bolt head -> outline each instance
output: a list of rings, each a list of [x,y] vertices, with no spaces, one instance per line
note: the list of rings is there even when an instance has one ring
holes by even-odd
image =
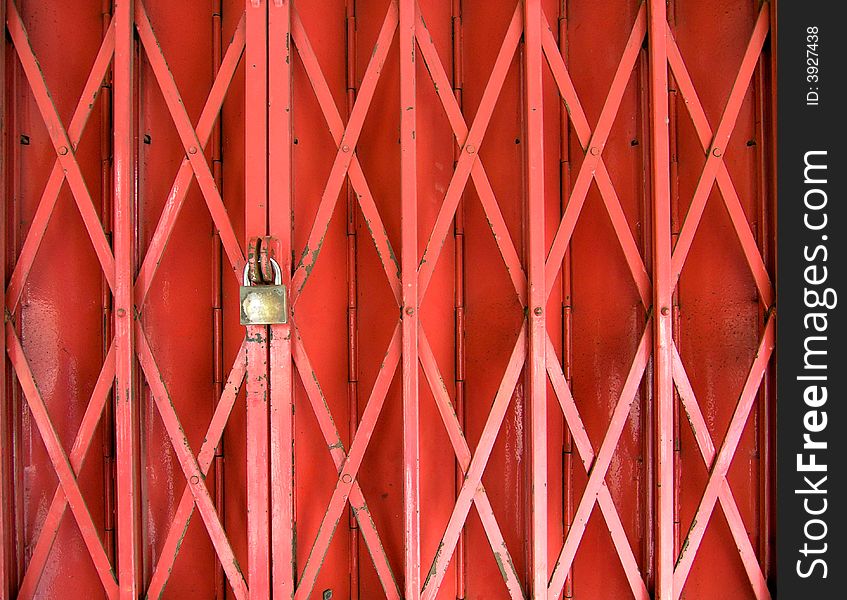
[[[193,154],[192,155],[197,153],[197,149],[195,146],[191,146],[188,150],[189,154]]]
[[[664,316],[666,316],[670,314],[670,309],[667,307],[662,307],[661,310],[661,314]]]
[[[66,146],[61,146],[58,150],[59,154],[65,156],[63,155],[67,155],[69,150],[68,149]]]
[[[342,152],[347,153],[348,153],[350,149],[349,146],[350,145],[344,144],[341,148]]]
[[[541,316],[543,313],[543,311],[542,307],[538,306],[540,307],[535,307],[534,311],[533,311],[536,316]]]
[[[407,307],[405,311],[407,315],[411,316],[414,315],[415,310],[411,307]]]
[[[593,156],[597,156],[600,154],[600,150],[599,148],[595,146],[590,148],[590,154]]]
[[[474,146],[472,145],[467,145],[466,148],[467,153],[470,154],[474,154],[476,150]]]

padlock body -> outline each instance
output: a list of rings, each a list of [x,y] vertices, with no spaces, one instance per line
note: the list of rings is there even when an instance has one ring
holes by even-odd
[[[240,286],[240,321],[242,325],[258,325],[281,324],[286,323],[288,310],[286,288],[282,285],[259,285],[255,286]]]

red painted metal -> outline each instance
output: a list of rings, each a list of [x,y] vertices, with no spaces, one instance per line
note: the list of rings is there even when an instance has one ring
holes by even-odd
[[[348,413],[349,435],[352,440],[358,428],[359,414],[359,395],[358,338],[359,330],[358,307],[358,222],[356,193],[348,178],[347,189],[347,251],[348,341]],[[346,115],[348,119],[355,105],[357,84],[356,77],[356,25],[355,0],[348,0],[345,6],[346,18],[346,76],[347,98]],[[349,592],[351,600],[358,600],[359,594],[360,561],[358,524],[352,513],[347,516],[350,532],[349,548],[350,562]]]
[[[383,590],[388,598],[400,598],[399,590],[357,478],[359,470],[400,358],[400,328],[398,323],[359,425],[346,453],[340,433],[336,426],[297,326],[296,311],[293,317],[293,357],[308,399],[338,471],[338,479],[299,578],[295,597],[307,597],[312,593],[321,565],[324,561],[345,505],[349,502],[373,561]],[[390,268],[390,259],[394,254],[355,153],[355,146],[388,52],[390,41],[398,24],[397,3],[391,2],[384,19],[375,51],[367,68],[346,128],[342,123],[339,113],[298,13],[292,10],[292,37],[325,120],[335,141],[336,160],[323,193],[300,264],[295,268],[292,285],[293,307],[303,289],[318,256],[346,170],[359,198],[360,207],[372,233],[376,247],[382,251],[383,264],[398,303],[400,292],[398,277]]]
[[[265,326],[248,326],[246,333],[246,439],[247,531],[249,598],[253,600],[271,597],[271,558],[268,538],[270,533],[269,442],[269,409],[268,346],[269,328]],[[267,42],[268,14],[266,3],[247,0],[246,5],[246,61],[244,206],[245,236],[252,245],[268,233],[268,86],[268,46]],[[258,258],[254,255],[247,258],[252,262]]]
[[[166,0],[36,2],[6,0],[0,7],[6,34],[0,115],[5,324],[0,439],[6,451],[0,463],[0,597],[80,597],[393,598],[771,598],[772,575],[774,262],[772,2],[618,0],[601,3],[553,0],[218,0],[175,4]],[[267,281],[270,256],[280,263],[291,306],[287,324],[243,328],[238,322],[238,284],[246,263],[255,282]]]
[[[4,452],[0,458],[0,596],[5,598],[11,595],[11,575],[13,556],[13,548],[9,540],[13,539],[11,516],[13,505],[11,495],[12,486],[10,453]],[[1,298],[4,309],[4,321],[6,317],[5,308],[5,283],[7,279],[6,249],[8,245],[7,218],[7,168],[9,151],[6,114],[8,83],[6,75],[6,44],[4,39],[0,52],[0,64],[4,70],[0,88],[0,195],[0,210],[3,216],[0,220],[0,247],[4,254],[0,262],[0,276],[3,282]],[[0,354],[3,358],[3,366],[0,370],[0,445],[5,448],[10,448],[10,401],[8,367],[5,361],[6,351],[5,336],[0,334]],[[0,23],[6,23],[6,8],[5,3],[0,2]]]
[[[665,32],[668,20],[667,5],[659,0],[650,0],[649,11],[650,46],[651,154],[653,279],[654,372],[656,407],[654,413],[655,448],[656,562],[655,597],[659,600],[675,599],[673,588],[674,559],[677,550],[674,543],[674,522],[676,517],[674,503],[674,457],[673,452],[674,406],[671,349],[673,345],[673,330],[671,310],[674,290],[672,268],[669,110],[668,105],[667,40]]]
[[[677,353],[674,357],[674,378],[710,476],[674,567],[673,597],[679,598],[684,588],[716,503],[720,496],[723,512],[754,594],[755,598],[771,598],[767,582],[728,482],[725,478],[742,436],[751,410],[756,400],[775,345],[773,305],[774,293],[769,274],[724,159],[755,69],[770,27],[770,3],[765,2],[760,8],[717,127],[712,135],[706,115],[674,39],[674,32],[668,28],[668,61],[686,103],[706,160],[690,203],[687,215],[672,257],[672,278],[677,280],[687,258],[695,232],[699,228],[709,191],[716,183],[758,293],[758,300],[764,308],[764,330],[721,446],[716,455],[709,433],[685,373],[682,361]]]
[[[417,51],[415,40],[416,0],[399,0],[400,112],[401,244],[401,296],[403,404],[403,487],[404,509],[404,599],[419,600],[421,593],[420,440],[419,343],[420,300],[418,266],[418,187],[416,59]]]
[[[454,295],[455,317],[455,411],[460,428],[465,428],[465,393],[464,386],[466,357],[465,346],[465,306],[464,213],[465,207],[464,199],[458,206],[454,223]],[[462,104],[462,68],[463,58],[461,0],[453,0],[451,7],[453,54],[453,71],[452,86],[461,114]],[[465,563],[466,559],[465,534],[464,529],[460,534],[455,554],[456,566],[456,597],[465,598],[466,574]],[[455,468],[457,493],[461,486],[466,465],[457,464]],[[454,167],[461,153],[461,147],[457,142],[454,146]]]
[[[291,325],[287,323],[269,327],[270,444],[272,591],[272,597],[278,599],[294,597],[296,577],[294,511],[294,421]],[[271,250],[279,262],[283,275],[282,283],[290,288],[292,268],[292,196],[293,190],[292,165],[292,91],[291,2],[274,1],[268,7],[268,181],[268,198],[273,199],[268,205],[268,228],[275,245]]]
[[[216,231],[212,255],[212,274],[213,348],[213,390],[210,398],[212,408],[216,405],[223,392],[224,378],[223,333],[223,290],[222,286],[223,264],[223,248]],[[219,442],[215,452],[213,471],[215,504],[216,512],[224,518],[225,512],[225,493],[223,444]],[[213,77],[217,78],[220,73],[224,54],[222,23],[222,3],[217,0],[212,13],[213,33]],[[213,128],[211,142],[211,156],[213,172],[216,186],[221,190],[223,186],[222,153],[222,126],[219,119]],[[215,581],[214,590],[216,599],[221,600],[226,596],[226,576],[218,557],[215,557]]]
[[[189,512],[182,530],[174,522],[170,528],[169,537],[173,554],[162,554],[151,579],[151,589],[156,596],[166,584],[171,571],[165,564],[172,564],[180,547],[179,539],[184,535],[193,506],[197,507],[217,556],[236,597],[247,598],[247,584],[205,481],[211,462],[211,458],[223,427],[213,421],[199,454],[195,455],[174,404],[171,393],[154,356],[142,324],[136,323],[136,334],[139,364],[149,387],[151,397],[187,482],[182,501],[182,513]],[[201,120],[197,128],[192,126],[171,71],[152,27],[149,15],[144,5],[140,1],[136,5],[134,24],[156,83],[161,89],[168,112],[176,127],[185,155],[179,177],[186,177],[192,173],[197,180],[234,272],[239,273],[243,258],[213,176],[208,164],[200,151],[209,140],[216,111],[213,107],[205,123]],[[219,108],[244,43],[237,34],[230,46],[234,60],[230,61],[230,67],[221,70],[216,80],[222,85],[212,87],[207,104]],[[172,213],[165,212],[157,227],[160,245],[151,244],[151,250],[161,256],[180,208],[178,201]],[[149,265],[149,279],[140,279],[136,286],[136,310],[140,310],[159,262],[149,263],[145,257],[145,263]],[[263,482],[267,486],[267,477],[256,477],[260,479],[259,488],[251,497],[258,497]],[[265,347],[260,333],[256,342],[260,354]],[[228,416],[227,403],[221,400],[216,410],[224,408],[224,417]],[[267,448],[256,452],[256,461],[267,455]],[[257,402],[260,411],[265,397],[259,392]],[[249,361],[251,349],[248,336],[247,358]],[[169,223],[163,218],[172,215],[174,221]],[[241,377],[237,377],[235,386],[240,385]],[[260,560],[253,560],[250,565],[259,564]],[[251,381],[248,377],[248,395]]]
[[[649,278],[601,156],[615,114],[619,108],[626,81],[634,66],[637,51],[645,34],[645,9],[641,6],[595,130],[591,133],[581,105],[551,33],[547,35],[545,51],[563,100],[568,108],[585,156],[552,246],[548,263],[552,270],[547,276],[550,281],[558,270],[567,244],[583,206],[591,179],[595,177],[616,234],[645,307],[648,307]],[[624,387],[598,455],[594,456],[568,387],[554,357],[555,353],[550,342],[547,365],[552,380],[580,455],[591,476],[578,506],[550,582],[550,591],[557,597],[561,592],[594,502],[599,502],[633,593],[637,597],[646,598],[648,594],[613,501],[605,491],[598,490],[597,486],[605,487],[605,467],[600,467],[601,453],[614,451],[620,432],[614,433],[626,417],[638,390]],[[646,366],[645,357],[649,351],[643,338],[626,379],[630,388],[637,388]]]
[[[530,592],[533,598],[548,596],[547,537],[547,385],[545,369],[546,362],[544,342],[547,334],[546,311],[546,279],[544,271],[545,249],[545,228],[543,159],[544,143],[543,137],[542,52],[541,40],[542,20],[540,0],[525,0],[524,5],[524,42],[526,110],[526,135],[528,234],[528,257],[527,280],[528,288],[529,370],[531,458],[531,547],[530,551],[531,563]]]
[[[101,103],[100,110],[101,183],[100,190],[101,201],[100,214],[104,232],[109,238],[112,234],[112,218],[113,208],[112,185],[113,167],[112,118],[111,73],[108,69],[100,88]],[[104,522],[105,544],[107,554],[111,560],[115,561],[115,524],[114,445],[114,412],[112,403],[106,402],[102,418],[104,424],[102,437]],[[102,336],[102,355],[104,362],[112,348],[113,331],[112,322],[112,294],[106,276],[101,276]],[[102,37],[112,36],[112,4],[108,0],[104,0],[101,4]]]

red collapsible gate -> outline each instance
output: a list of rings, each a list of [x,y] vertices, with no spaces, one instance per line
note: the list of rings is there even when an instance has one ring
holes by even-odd
[[[0,369],[0,598],[586,598],[770,598],[773,578],[774,133],[774,2],[747,0],[191,0],[2,0],[2,230],[6,369]],[[290,305],[287,324],[242,327],[237,316],[242,272],[256,283],[272,280],[271,258],[279,262]]]

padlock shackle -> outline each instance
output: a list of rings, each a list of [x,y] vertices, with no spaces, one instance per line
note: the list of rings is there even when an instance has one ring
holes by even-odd
[[[271,256],[269,260],[274,272],[274,285],[278,286],[282,284],[282,277],[281,268],[277,261]],[[249,263],[246,263],[243,272],[243,278],[242,282],[244,287],[251,287],[252,285],[248,277]]]

